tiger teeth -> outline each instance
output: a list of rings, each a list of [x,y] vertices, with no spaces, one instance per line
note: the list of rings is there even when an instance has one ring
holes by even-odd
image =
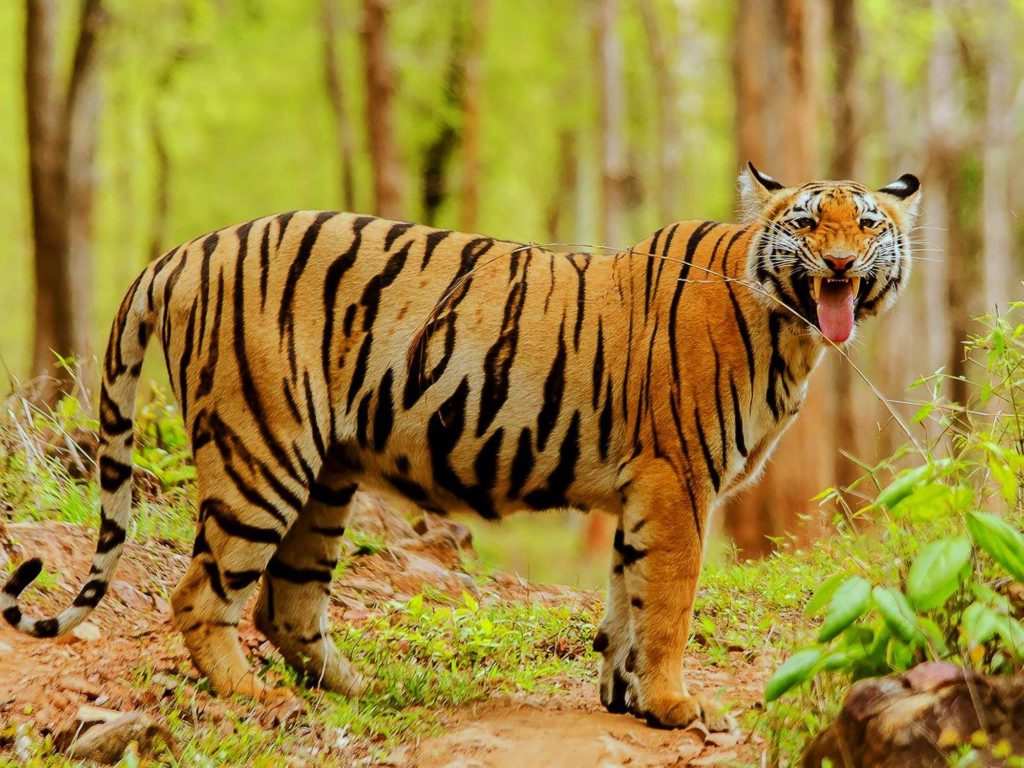
[[[814,301],[817,302],[820,294],[821,285],[822,281],[822,277],[818,276],[814,276],[812,279],[812,293]]]
[[[859,289],[861,278],[855,276],[850,278],[852,286],[852,292],[855,299],[859,294]]]

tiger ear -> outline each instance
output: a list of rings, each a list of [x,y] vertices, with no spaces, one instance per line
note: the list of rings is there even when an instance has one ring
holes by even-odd
[[[771,197],[775,193],[785,188],[783,184],[772,177],[760,171],[749,161],[738,177],[738,184],[741,210],[743,211],[745,219],[753,218]]]
[[[879,189],[879,193],[886,196],[889,202],[893,203],[902,217],[901,228],[907,231],[912,227],[918,213],[921,196],[920,190],[921,186],[919,179],[914,175],[908,173],[901,176],[896,180]]]

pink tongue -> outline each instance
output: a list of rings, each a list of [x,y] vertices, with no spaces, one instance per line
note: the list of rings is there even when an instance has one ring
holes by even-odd
[[[826,280],[822,282],[817,304],[818,323],[823,334],[832,342],[839,343],[846,341],[851,334],[854,322],[854,298],[851,281],[830,283]]]

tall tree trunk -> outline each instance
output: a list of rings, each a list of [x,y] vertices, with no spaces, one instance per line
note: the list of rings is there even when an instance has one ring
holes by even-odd
[[[810,52],[811,24],[806,0],[781,0],[771,8],[775,16],[768,19],[738,19],[737,57],[752,57],[752,61],[735,61],[734,69],[739,97],[760,94],[758,69],[770,71],[772,58],[781,63],[782,76],[774,100],[786,105],[780,116],[766,115],[756,102],[750,106],[737,104],[738,136],[749,144],[740,148],[746,152],[764,152],[782,166],[767,169],[788,183],[799,184],[814,177],[817,154],[816,129],[816,97]],[[743,556],[763,555],[772,549],[769,537],[788,535],[803,543],[816,536],[821,523],[811,498],[832,482],[835,450],[832,430],[820,427],[833,421],[827,376],[812,376],[810,391],[800,414],[779,445],[762,481],[732,501],[726,511],[725,525]],[[768,135],[767,126],[782,121],[784,132],[777,144],[765,146],[759,138]],[[761,127],[756,132],[748,131],[742,121],[756,119]],[[746,41],[755,44],[752,49],[739,49]],[[764,44],[762,35],[767,35],[778,32]]]
[[[444,90],[445,108],[440,111],[441,121],[436,134],[424,148],[422,160],[422,217],[425,224],[436,225],[439,211],[450,191],[449,187],[450,161],[462,138],[460,122],[454,116],[464,112],[466,79],[465,75],[466,33],[460,20],[456,17],[452,22],[446,79]]]
[[[987,65],[987,82],[985,128],[983,147],[983,188],[982,192],[984,296],[983,312],[1006,311],[1008,302],[1019,292],[1014,269],[1011,219],[1010,176],[1015,111],[1012,107],[1015,100],[1013,84],[1012,60],[1006,53],[1012,49],[1012,38],[1008,33],[1012,25],[1012,17],[1006,0],[993,0],[987,11],[988,31],[986,43]]]
[[[618,0],[599,0],[595,9],[595,43],[597,67],[599,169],[601,176],[598,237],[601,245],[619,248],[624,245],[623,213],[625,202],[625,186],[628,175],[623,130],[626,121],[623,88],[623,57],[621,41],[617,33],[617,24],[619,8]]]
[[[336,8],[337,0],[322,0],[321,10],[322,42],[322,50],[324,69],[324,81],[329,104],[334,118],[334,136],[338,156],[340,189],[342,207],[349,212],[355,210],[355,188],[353,162],[354,142],[352,126],[345,103],[342,71],[337,46],[338,26]]]
[[[732,55],[735,102],[735,129],[736,167],[742,169],[749,161],[764,169],[769,153],[767,138],[768,111],[769,103],[766,97],[766,63],[771,46],[769,21],[767,12],[768,4],[760,0],[738,0]]]
[[[482,56],[486,35],[488,12],[488,0],[471,0],[471,8],[468,15],[462,66],[462,176],[460,226],[464,231],[475,231],[478,226],[481,168],[480,150],[481,146]]]
[[[388,43],[390,0],[363,0],[362,34],[364,67],[366,86],[366,113],[368,142],[373,171],[374,208],[377,215],[399,219],[403,213],[402,200],[403,176],[393,129],[393,102],[396,89],[396,77]]]
[[[656,197],[659,227],[678,217],[676,213],[680,187],[681,151],[680,147],[681,131],[679,123],[679,91],[675,65],[670,53],[676,46],[663,21],[659,20],[654,0],[639,0],[639,8],[648,44],[647,48],[658,97],[655,104],[657,133],[657,147],[658,164]]]
[[[858,100],[861,84],[858,79],[860,44],[857,16],[857,4],[855,0],[831,0],[831,33],[835,78],[832,103],[832,120],[833,128],[830,176],[835,179],[852,179],[857,176],[861,134],[860,113]],[[837,447],[859,456],[857,412],[865,412],[858,408],[858,393],[854,386],[854,373],[845,360],[831,354],[827,363],[834,409],[833,431]],[[858,466],[838,451],[835,453],[834,482],[837,487],[847,487],[861,475]],[[856,353],[851,348],[848,353],[852,356]]]
[[[565,213],[575,204],[578,181],[577,163],[578,159],[577,138],[575,132],[570,128],[563,128],[559,134],[559,143],[558,174],[553,192],[548,204],[546,216],[546,231],[548,240],[553,243],[573,240],[573,236],[565,231]]]
[[[68,83],[63,88],[56,72],[56,51],[59,4],[50,0],[27,0],[25,35],[25,90],[35,271],[36,276],[32,375],[48,377],[39,394],[43,399],[52,400],[68,383],[67,374],[58,368],[54,377],[54,354],[87,358],[90,326],[91,261],[89,251],[96,130],[99,107],[99,93],[95,70],[98,31],[104,17],[101,0],[82,0],[79,27]]]

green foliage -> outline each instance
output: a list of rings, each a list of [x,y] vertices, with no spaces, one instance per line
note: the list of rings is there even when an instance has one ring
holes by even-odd
[[[915,446],[922,460],[916,466],[896,472],[887,484],[874,479],[908,453],[906,449],[870,472],[879,489],[872,503],[847,518],[855,523],[874,515],[871,550],[865,550],[864,538],[850,529],[841,530],[839,535],[861,551],[845,569],[825,580],[807,602],[806,616],[824,615],[814,645],[797,639],[795,651],[766,684],[765,699],[771,702],[812,682],[819,703],[822,691],[834,691],[833,707],[850,680],[905,670],[924,660],[947,660],[991,674],[1015,672],[1024,667],[1024,629],[1021,606],[1010,599],[1008,585],[1024,581],[1024,512],[1018,492],[1024,467],[1024,446],[1018,388],[1024,381],[1018,372],[1024,364],[1024,326],[1007,317],[988,319],[986,331],[968,342],[979,404],[970,409],[945,403],[937,396],[943,381],[941,374],[921,380],[920,385],[931,385],[936,396],[917,410],[915,421],[937,424],[949,438],[947,445]]]

